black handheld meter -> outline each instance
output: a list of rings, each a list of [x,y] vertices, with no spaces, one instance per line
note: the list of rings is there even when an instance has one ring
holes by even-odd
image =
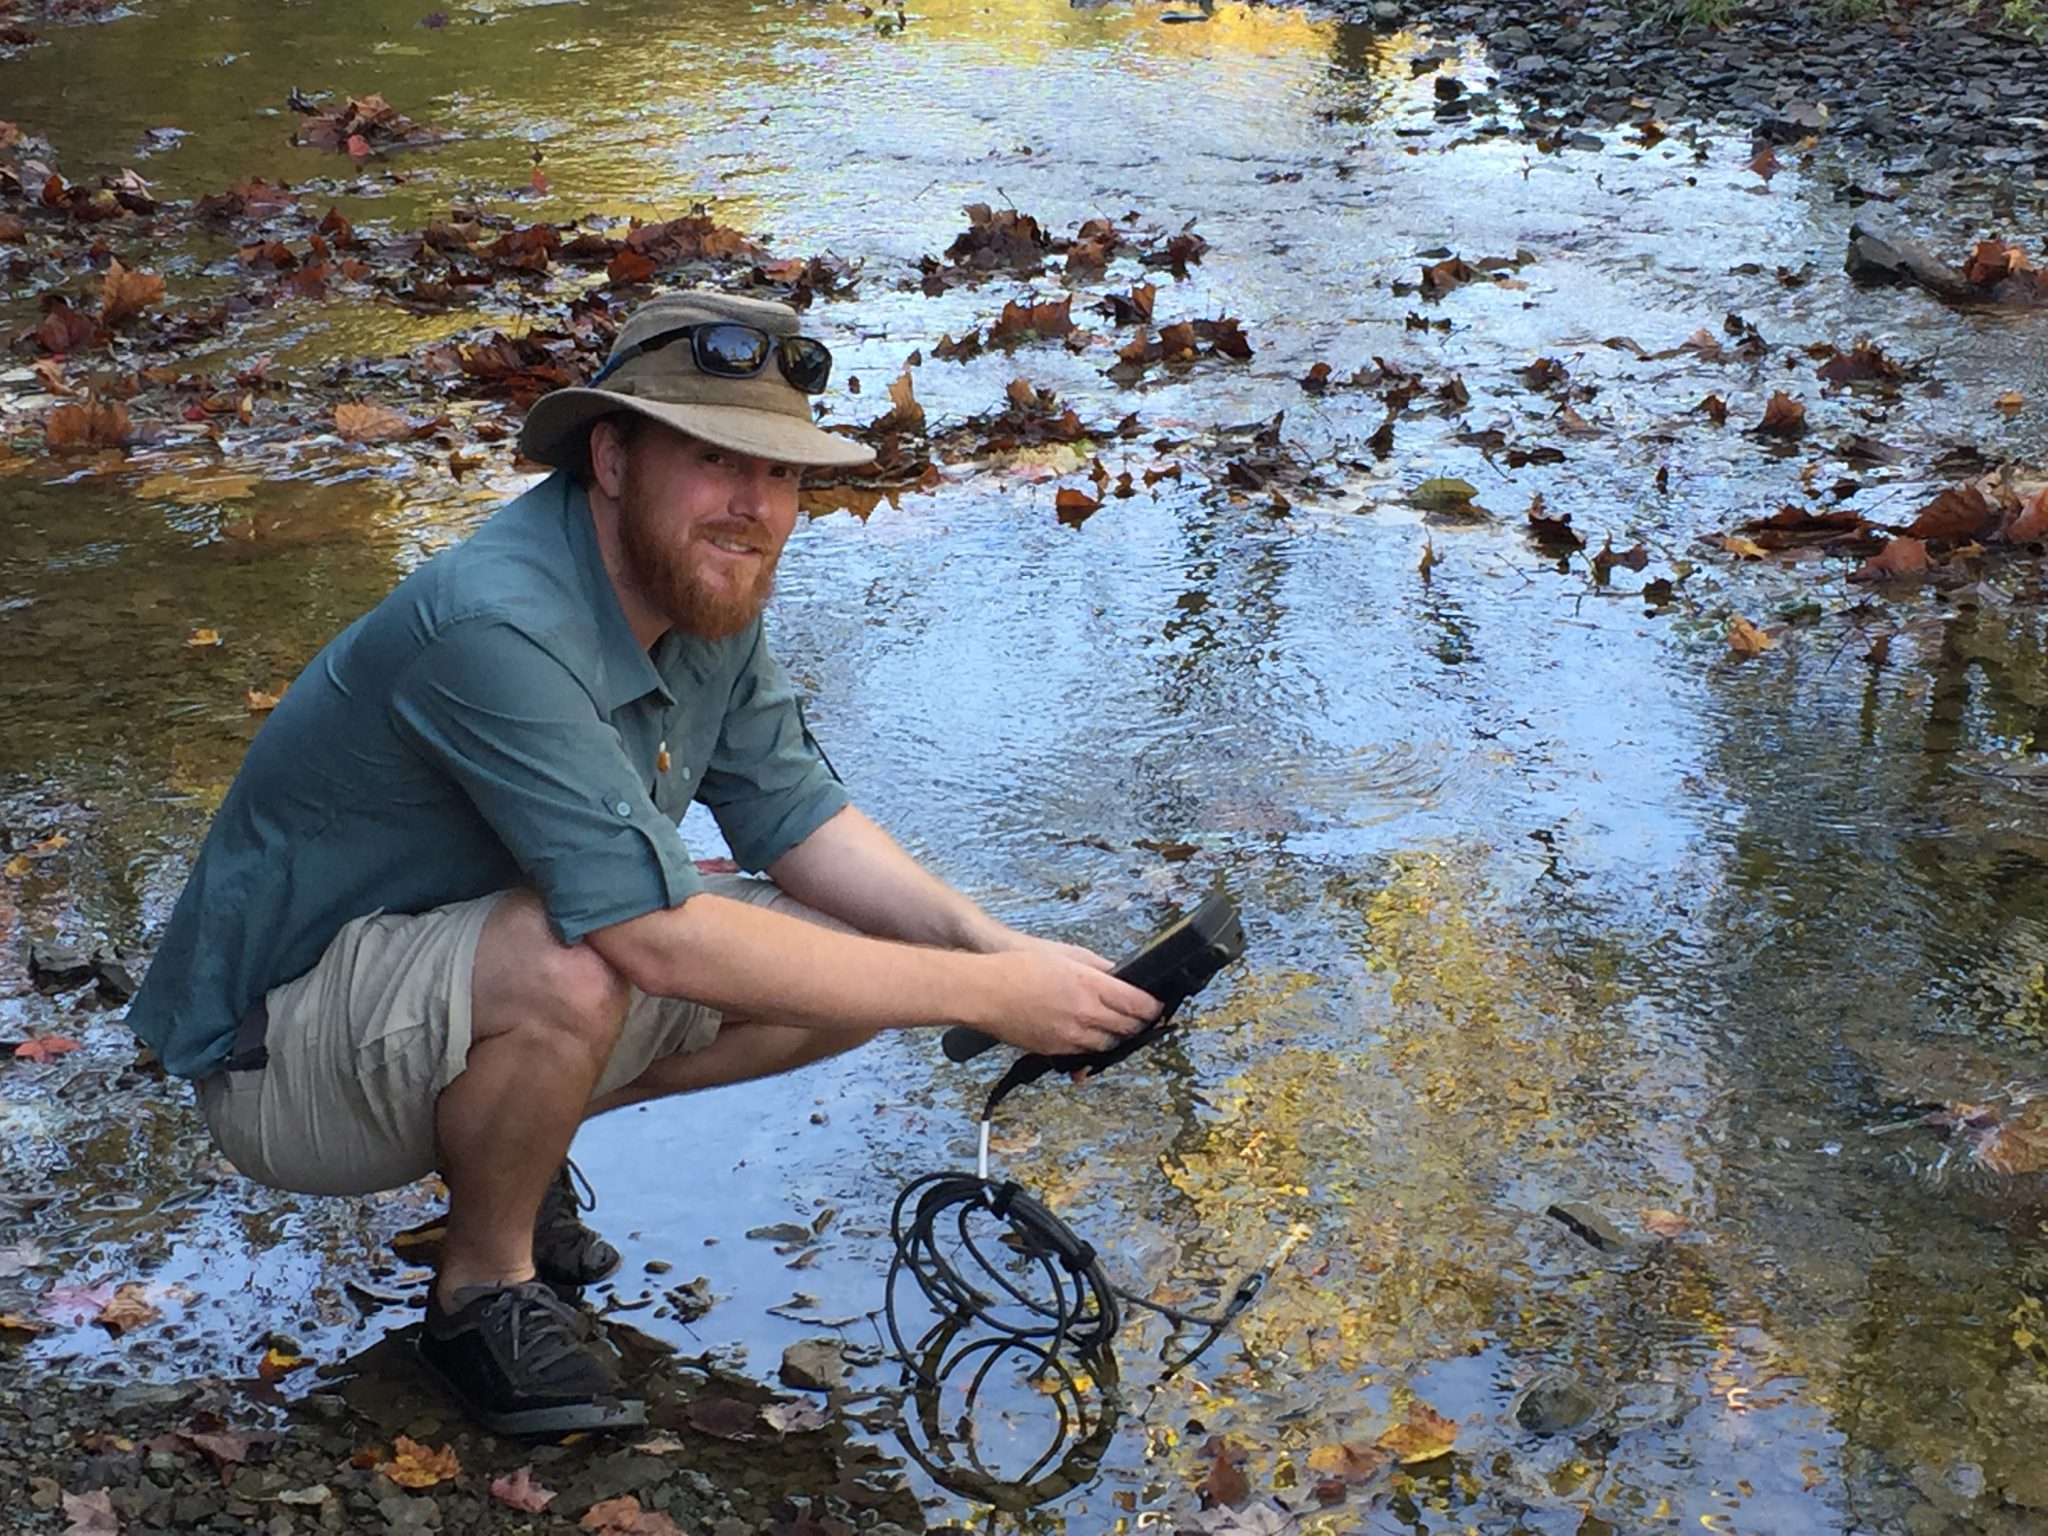
[[[1104,1051],[1034,1058],[1047,1071],[1096,1073],[1162,1036],[1180,1006],[1244,951],[1245,939],[1236,908],[1227,896],[1217,892],[1150,938],[1139,950],[1125,958],[1113,974],[1158,999],[1165,1007],[1158,1021]],[[958,1025],[946,1031],[941,1044],[948,1059],[965,1062],[1002,1042],[978,1030]]]

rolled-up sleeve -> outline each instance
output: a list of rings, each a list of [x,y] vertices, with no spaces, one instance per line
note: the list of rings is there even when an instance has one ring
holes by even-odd
[[[575,943],[595,929],[679,904],[703,888],[676,825],[659,811],[618,735],[576,674],[529,636],[494,618],[450,625],[423,647],[393,684],[390,707],[399,736],[459,785],[540,894],[554,929],[565,943]]]
[[[804,724],[795,687],[767,647],[758,623],[752,648],[738,676],[724,716],[719,738],[696,797],[711,809],[736,861],[747,871],[762,871],[849,804],[851,800]]]

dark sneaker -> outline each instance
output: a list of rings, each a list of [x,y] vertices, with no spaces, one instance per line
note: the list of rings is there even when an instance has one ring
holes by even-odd
[[[512,1286],[465,1288],[454,1311],[445,1311],[433,1292],[418,1346],[423,1363],[455,1393],[479,1422],[501,1434],[538,1434],[643,1425],[646,1404],[629,1393],[615,1367],[593,1347],[582,1317],[543,1283],[532,1281]]]
[[[534,1236],[534,1262],[539,1279],[558,1287],[575,1288],[591,1285],[613,1273],[621,1264],[621,1255],[613,1246],[582,1222],[580,1212],[595,1208],[595,1195],[575,1164],[566,1160],[547,1188],[537,1215]]]

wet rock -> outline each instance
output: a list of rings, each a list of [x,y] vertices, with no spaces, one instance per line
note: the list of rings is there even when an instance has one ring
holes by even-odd
[[[1606,1396],[1590,1387],[1569,1371],[1556,1370],[1546,1372],[1533,1379],[1517,1398],[1512,1409],[1512,1416],[1521,1428],[1536,1435],[1551,1436],[1570,1432],[1589,1422],[1606,1407]]]
[[[31,980],[37,988],[48,990],[72,986],[93,979],[94,971],[91,957],[79,947],[48,941],[34,941],[29,948],[28,967]]]
[[[1603,1213],[1591,1205],[1581,1202],[1566,1202],[1550,1205],[1545,1214],[1560,1222],[1585,1242],[1604,1252],[1618,1252],[1628,1248],[1629,1242]]]
[[[190,1404],[200,1395],[206,1384],[199,1382],[181,1383],[133,1383],[116,1388],[108,1398],[105,1408],[107,1420],[117,1425],[128,1426],[176,1413]]]
[[[785,1350],[779,1372],[780,1379],[785,1385],[802,1390],[828,1391],[839,1385],[846,1376],[845,1350],[842,1341],[827,1339],[811,1339],[792,1344]]]
[[[813,1235],[809,1226],[786,1222],[756,1227],[748,1230],[745,1235],[749,1239],[783,1243],[807,1243]]]
[[[143,963],[139,957],[116,946],[102,946],[95,949],[90,960],[91,972],[99,998],[110,1006],[118,1006],[129,1002],[139,989],[143,970]]]
[[[1976,291],[1960,273],[1917,242],[1901,236],[1890,236],[1872,226],[1861,222],[1852,225],[1845,268],[1852,279],[1860,282],[1917,284],[1946,299],[1966,299],[1978,296]]]

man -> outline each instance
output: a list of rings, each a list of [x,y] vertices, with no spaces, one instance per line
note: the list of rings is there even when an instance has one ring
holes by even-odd
[[[800,468],[863,462],[867,451],[814,426],[809,397],[825,389],[831,358],[787,307],[705,291],[657,298],[629,317],[591,387],[557,390],[534,405],[521,449],[557,472],[413,574],[316,656],[260,731],[209,833],[130,1018],[170,1072],[191,1078],[221,1151],[257,1181],[311,1193],[370,1193],[440,1172],[450,1192],[446,1235],[420,1343],[423,1358],[491,1428],[518,1434],[640,1423],[644,1412],[554,1289],[599,1279],[619,1256],[581,1224],[563,1160],[580,1120],[626,1104],[784,1072],[862,1043],[881,1029],[965,1022],[1032,1051],[1098,1050],[1157,1014],[1153,999],[1115,979],[1101,956],[1010,930],[923,869],[855,808],[805,728],[792,686],[764,643],[761,614],[797,511]],[[676,829],[691,798],[710,806],[739,864],[769,880],[700,875]]]

